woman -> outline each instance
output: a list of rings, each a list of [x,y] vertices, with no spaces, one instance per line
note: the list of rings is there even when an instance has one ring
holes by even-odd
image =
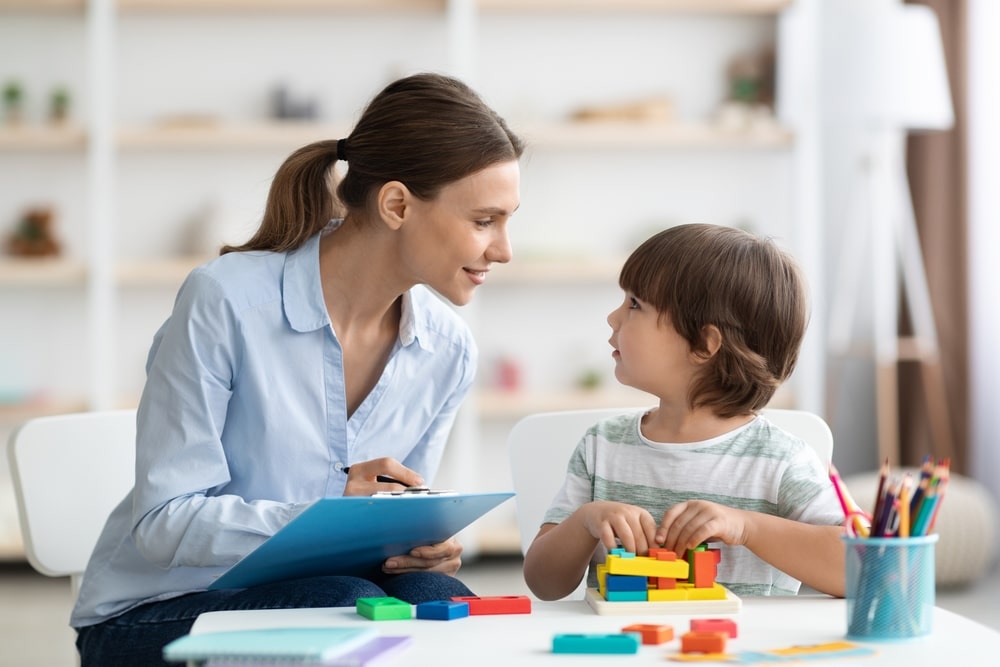
[[[456,79],[423,73],[393,82],[372,100],[346,139],[316,142],[293,152],[274,176],[260,229],[245,245],[223,247],[222,256],[192,272],[179,291],[173,312],[155,336],[147,363],[147,382],[138,408],[136,487],[110,517],[89,564],[72,618],[83,665],[162,664],[162,646],[187,632],[198,614],[209,610],[353,605],[358,597],[395,596],[413,603],[472,593],[453,576],[460,567],[461,546],[454,539],[389,558],[378,571],[364,577],[323,576],[236,590],[206,591],[212,581],[322,496],[361,495],[400,487],[378,481],[381,475],[411,486],[430,482],[437,470],[451,426],[476,372],[477,351],[466,324],[427,287],[457,306],[468,302],[493,265],[512,258],[506,224],[519,203],[519,165],[523,144],[474,92]],[[332,166],[341,159],[349,166],[333,197],[329,186]]]

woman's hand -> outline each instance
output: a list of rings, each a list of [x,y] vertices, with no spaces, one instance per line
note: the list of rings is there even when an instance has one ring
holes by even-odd
[[[730,546],[741,546],[747,543],[749,524],[753,513],[703,500],[693,500],[679,503],[665,512],[659,528],[656,532],[655,541],[667,549],[680,554],[703,543],[711,541],[721,541]]]
[[[422,486],[424,482],[423,478],[417,473],[391,457],[384,457],[350,465],[343,496],[370,496],[379,491],[399,491],[408,486]],[[399,483],[380,481],[379,477],[389,478]]]
[[[624,503],[608,501],[593,501],[582,506],[577,510],[581,524],[591,536],[603,544],[609,551],[619,546],[627,551],[640,555],[646,554],[649,548],[656,545],[652,542],[656,529],[656,524],[649,512],[640,507]]]
[[[400,573],[420,571],[435,571],[454,576],[461,566],[462,545],[454,537],[439,544],[417,547],[405,555],[391,557],[383,564],[382,571],[388,573]]]

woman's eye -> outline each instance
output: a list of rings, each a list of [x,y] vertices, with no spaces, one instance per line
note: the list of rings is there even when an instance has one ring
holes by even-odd
[[[493,219],[488,219],[484,220],[476,220],[475,223],[478,226],[483,228],[491,226],[493,223]]]

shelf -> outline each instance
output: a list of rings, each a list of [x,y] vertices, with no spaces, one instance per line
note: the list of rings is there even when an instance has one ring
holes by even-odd
[[[488,419],[518,419],[529,414],[541,412],[609,407],[621,407],[626,408],[656,404],[656,399],[648,394],[636,390],[616,389],[618,390],[599,391],[570,390],[559,392],[509,392],[494,390],[478,390],[477,407],[481,417]]]
[[[322,139],[339,139],[351,129],[345,124],[336,124],[309,122],[279,122],[235,123],[210,121],[206,122],[167,124],[122,128],[118,133],[118,144],[123,149],[130,150],[153,149],[225,149],[295,148]]]
[[[784,149],[793,145],[794,135],[789,129],[776,125],[763,125],[752,130],[728,130],[709,123],[656,123],[601,121],[587,122],[571,122],[523,125],[518,128],[532,146],[566,149],[613,148],[649,149],[682,148]]]
[[[283,12],[294,11],[312,11],[316,10],[337,11],[393,12],[398,11],[444,11],[448,0],[118,0],[118,8],[123,11],[133,11],[144,10],[190,12],[197,11],[222,11],[243,12],[255,10],[263,10]]]
[[[87,0],[0,0],[0,11],[26,10],[37,11],[81,11],[85,9]]]
[[[5,258],[0,260],[0,287],[41,287],[80,286],[85,283],[87,272],[85,264],[81,261],[56,258]]]
[[[124,287],[179,287],[188,274],[196,267],[213,258],[208,256],[190,256],[186,257],[133,260],[119,262],[116,267],[116,279],[119,286]]]
[[[2,124],[0,128],[0,151],[29,150],[36,151],[59,150],[83,150],[86,145],[86,134],[81,127],[70,124],[52,124],[48,125],[30,124]]]
[[[790,6],[794,0],[479,0],[478,5],[482,12],[552,12],[561,11],[584,12],[676,12],[741,14],[775,14]]]

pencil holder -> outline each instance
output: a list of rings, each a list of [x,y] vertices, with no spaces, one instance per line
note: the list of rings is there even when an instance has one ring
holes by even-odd
[[[843,537],[846,548],[846,587],[847,637],[860,640],[903,640],[931,634],[935,601],[935,568],[934,551],[938,534],[912,538],[877,538]]]

